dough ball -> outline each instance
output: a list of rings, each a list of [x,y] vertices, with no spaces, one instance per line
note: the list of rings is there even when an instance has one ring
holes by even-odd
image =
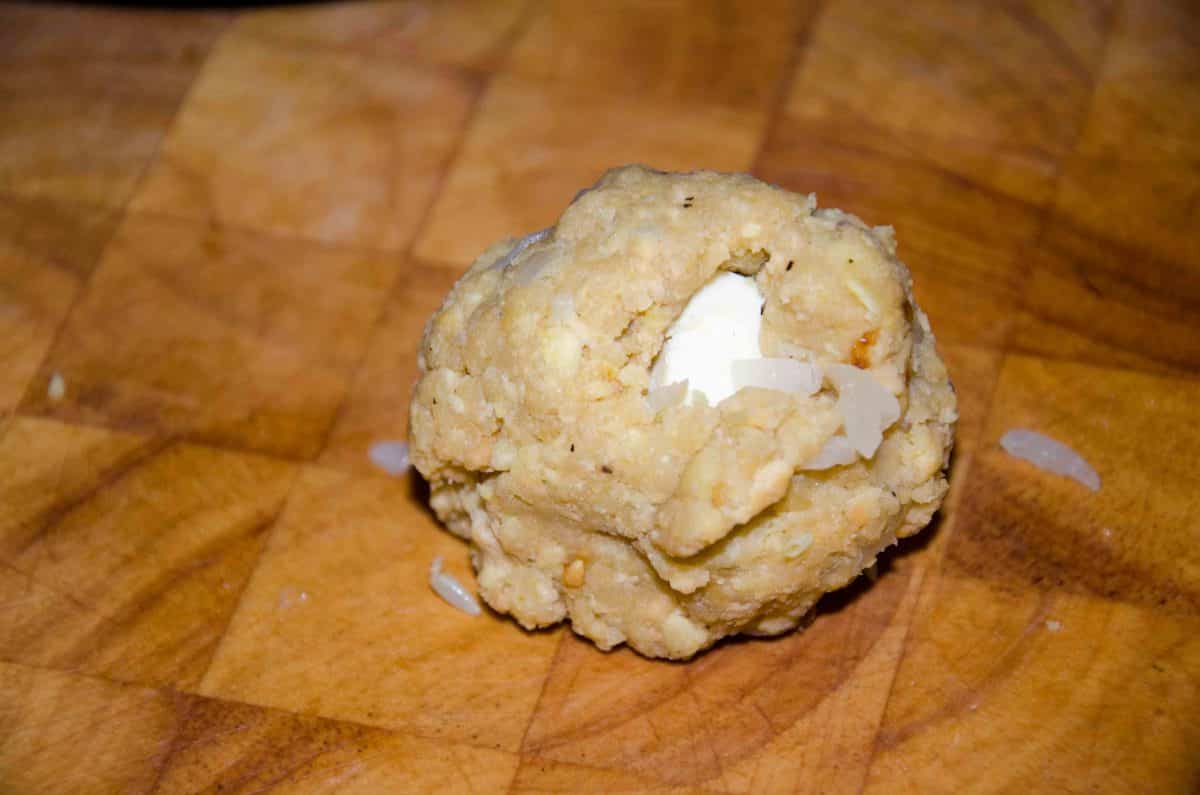
[[[675,174],[629,166],[611,171],[570,205],[553,228],[490,247],[460,279],[425,328],[411,413],[410,455],[431,486],[431,506],[451,531],[469,541],[483,599],[530,629],[566,620],[605,650],[624,642],[647,656],[685,659],[732,633],[772,635],[794,629],[822,594],[844,586],[872,564],[881,550],[927,525],[947,491],[946,472],[957,414],[954,394],[888,227],[870,228],[857,218],[743,175],[698,172]]]

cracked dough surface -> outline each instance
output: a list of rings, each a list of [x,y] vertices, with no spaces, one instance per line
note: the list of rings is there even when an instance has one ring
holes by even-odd
[[[574,630],[606,649],[624,642],[647,656],[685,659],[731,633],[773,635],[793,629],[823,593],[842,587],[871,565],[879,551],[926,526],[943,499],[956,413],[956,400],[925,316],[913,301],[910,274],[897,258],[891,232],[744,175],[697,172],[670,175],[637,166],[612,170],[568,207],[551,231],[493,245],[469,268],[425,327],[410,421],[410,455],[430,484],[432,507],[449,529],[469,541],[483,599],[530,629],[569,619]],[[814,472],[802,468],[842,426],[831,384],[810,396],[747,387],[719,404],[676,405],[654,412],[646,400],[650,369],[672,323],[697,291],[722,269],[752,276],[765,299],[760,344],[765,357],[792,357],[820,365],[843,363],[866,369],[898,397],[902,412],[871,459]]]

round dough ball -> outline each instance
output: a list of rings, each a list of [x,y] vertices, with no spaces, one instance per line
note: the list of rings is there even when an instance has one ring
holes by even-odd
[[[629,166],[611,171],[567,208],[555,228],[490,247],[461,278],[425,328],[411,413],[410,455],[430,484],[432,507],[450,530],[469,541],[483,599],[530,629],[569,619],[574,630],[606,650],[624,642],[647,656],[686,659],[728,634],[782,634],[796,626],[823,593],[842,587],[871,565],[881,550],[927,525],[947,490],[946,472],[957,414],[955,397],[926,319],[912,297],[910,273],[896,257],[890,227],[869,228],[857,218],[749,177],[705,172],[674,174]],[[670,330],[694,294],[725,270],[751,277],[763,297],[759,341],[763,357],[795,359],[825,375],[814,394],[748,386],[713,406],[703,399],[664,401],[650,374]],[[873,389],[894,407],[877,448],[857,455],[846,441],[855,407]]]

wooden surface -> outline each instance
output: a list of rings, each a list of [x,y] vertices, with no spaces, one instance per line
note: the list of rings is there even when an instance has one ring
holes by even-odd
[[[871,1],[583,3],[499,0],[176,14],[13,4],[0,7],[0,792],[288,792],[1193,792],[1200,789],[1200,425],[1200,10],[1187,0]],[[669,168],[741,169],[894,227],[961,394],[962,416],[951,500],[935,528],[887,559],[877,582],[827,599],[809,630],[774,642],[729,642],[687,666],[650,662],[624,650],[604,655],[562,629],[530,634],[497,617],[467,618],[435,599],[425,578],[433,554],[469,580],[465,548],[434,525],[412,483],[380,475],[365,457],[371,440],[403,436],[419,328],[461,269],[491,239],[541,228],[606,167],[633,161]],[[1004,456],[996,440],[1011,426],[1033,427],[1073,444],[1103,475],[1099,495]],[[61,401],[47,396],[54,372],[66,379]]]

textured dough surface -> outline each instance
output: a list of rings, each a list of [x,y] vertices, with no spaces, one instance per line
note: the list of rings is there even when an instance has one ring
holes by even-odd
[[[852,216],[743,175],[697,172],[674,175],[630,166],[612,171],[568,206],[555,228],[492,246],[469,268],[425,327],[410,421],[410,454],[430,483],[432,507],[451,531],[469,541],[483,599],[530,629],[569,619],[574,629],[606,650],[624,642],[645,655],[685,659],[731,633],[773,635],[793,629],[822,594],[845,585],[873,563],[879,551],[926,526],[943,499],[956,413],[955,397],[925,316],[913,301],[910,274],[897,258],[890,228],[870,228]],[[653,411],[646,401],[649,372],[668,330],[693,295],[722,269],[752,276],[765,299],[760,343],[764,356],[795,358],[820,365],[843,363],[865,369],[897,396],[902,412],[871,459],[816,472],[801,469],[842,426],[831,384],[811,396],[748,387],[713,407],[702,401]]]

